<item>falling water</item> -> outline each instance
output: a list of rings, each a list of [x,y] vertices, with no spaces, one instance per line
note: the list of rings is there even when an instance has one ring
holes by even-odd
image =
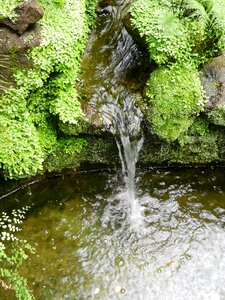
[[[141,222],[141,209],[138,203],[138,199],[136,197],[135,174],[136,168],[136,164],[138,159],[138,155],[141,149],[143,142],[144,138],[141,134],[141,111],[135,106],[135,102],[133,98],[128,96],[123,98],[123,107],[116,105],[112,105],[106,104],[103,109],[104,122],[110,131],[114,134],[119,153],[122,169],[122,174],[124,179],[125,187],[125,191],[123,195],[128,203],[128,215],[131,222]],[[112,115],[112,119],[110,123],[109,122],[108,115]]]
[[[132,89],[132,85],[134,85],[130,78],[130,73],[135,70],[140,60],[141,54],[135,42],[124,26],[124,18],[128,10],[131,1],[122,1],[114,0],[103,4],[106,6],[99,10],[99,16],[96,30],[93,34],[92,39],[92,46],[89,50],[89,54],[83,64],[83,70],[86,68],[85,79],[87,85],[92,87],[89,97],[89,105],[96,108],[90,112],[94,115],[88,115],[89,119],[94,118],[96,111],[102,123],[107,130],[114,134],[118,148],[125,188],[124,196],[128,202],[128,216],[132,219],[140,218],[140,209],[136,198],[135,177],[135,172],[138,155],[143,143],[143,139],[141,131],[141,124],[142,114],[136,103],[138,96]]]

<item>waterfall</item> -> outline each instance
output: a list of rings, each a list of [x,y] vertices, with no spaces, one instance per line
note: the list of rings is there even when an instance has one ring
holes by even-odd
[[[119,153],[121,164],[123,177],[124,179],[126,200],[128,201],[128,215],[130,219],[136,221],[140,219],[141,210],[138,203],[138,199],[136,197],[136,186],[135,181],[136,165],[138,158],[139,153],[142,147],[144,138],[141,133],[141,124],[142,114],[140,110],[136,106],[134,98],[130,97],[130,95],[126,95],[126,98],[122,93],[123,99],[123,106],[114,104],[105,104],[102,108],[102,115],[104,118],[104,122],[110,131],[114,134]]]
[[[89,111],[94,114],[97,112],[97,122],[100,119],[105,128],[112,133],[115,137],[121,163],[122,171],[124,180],[126,199],[129,205],[128,214],[132,219],[138,210],[138,202],[136,198],[135,175],[136,164],[138,159],[138,155],[143,143],[143,139],[141,131],[141,126],[142,114],[137,104],[137,97],[135,86],[138,76],[137,71],[137,67],[142,59],[142,55],[138,47],[124,25],[124,20],[130,5],[131,1],[125,0],[107,0],[100,3],[99,15],[97,21],[96,28],[93,32],[90,39],[90,47],[82,64],[83,76],[85,78],[84,85],[89,87],[88,93],[89,103],[94,109]],[[92,119],[93,115],[88,115],[88,119]]]

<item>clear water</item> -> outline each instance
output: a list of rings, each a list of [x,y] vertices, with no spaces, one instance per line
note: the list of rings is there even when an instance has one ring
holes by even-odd
[[[37,248],[37,253],[27,262],[22,271],[35,295],[37,299],[95,299],[99,300],[114,299],[136,300],[143,299],[164,300],[199,299],[225,299],[225,198],[224,169],[164,169],[138,173],[136,197],[142,208],[142,224],[132,223],[128,217],[126,196],[120,186],[121,178],[114,174],[102,173],[85,173],[78,175],[47,179],[16,192],[2,200],[2,210],[10,210],[14,205],[21,206],[29,203],[32,207],[23,227],[22,236]],[[12,294],[0,291],[0,299],[14,299]]]

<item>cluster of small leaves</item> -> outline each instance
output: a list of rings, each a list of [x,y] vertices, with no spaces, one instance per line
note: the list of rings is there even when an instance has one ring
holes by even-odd
[[[207,58],[224,49],[225,29],[225,6],[224,1],[208,0],[179,0],[175,1],[171,0],[164,1],[156,0],[138,0],[133,4],[131,9],[132,21],[133,26],[138,29],[141,36],[144,37],[149,47],[150,58],[160,65],[176,61],[186,61],[191,60],[198,65],[207,60]]]
[[[15,17],[15,15],[13,11],[18,5],[28,0],[10,0],[4,1],[6,0],[0,0],[0,7],[1,9],[0,14],[0,18],[10,17],[11,18]]]
[[[194,120],[196,115],[198,115],[202,109],[204,104],[203,91],[201,83],[196,68],[188,64],[184,65],[174,64],[169,67],[161,67],[152,73],[148,82],[147,83],[147,95],[150,102],[148,115],[152,124],[154,132],[160,137],[170,142],[175,140],[190,127]]]
[[[55,149],[48,158],[48,159],[44,165],[45,168],[50,172],[54,170],[60,171],[64,169],[65,168],[75,168],[79,166],[79,164],[80,160],[79,155],[81,151],[87,144],[86,140],[82,138],[68,137],[65,138],[60,140]]]
[[[94,26],[94,22],[96,17],[96,8],[99,1],[100,0],[86,0],[86,10],[87,20],[88,26],[92,28]]]
[[[54,1],[43,0],[37,1],[43,6],[45,12],[44,16],[40,21],[42,26],[41,39],[41,45],[32,49],[29,53],[29,58],[33,61],[32,68],[28,69],[17,69],[14,74],[17,88],[11,88],[7,90],[1,95],[0,108],[0,137],[1,141],[0,152],[0,166],[3,171],[4,178],[20,178],[29,177],[43,171],[43,162],[51,153],[55,153],[61,144],[60,136],[62,134],[56,130],[58,121],[79,126],[79,120],[83,117],[83,113],[78,98],[77,92],[75,86],[79,71],[80,61],[82,56],[89,27],[88,22],[93,22],[94,15],[94,11],[97,1],[73,0],[52,0]],[[10,6],[14,8],[19,0],[10,0]],[[8,11],[7,6],[9,1],[4,1],[3,7]]]
[[[76,81],[79,69],[80,61],[84,48],[86,36],[88,29],[85,12],[85,0],[68,1],[64,2],[60,1],[49,2],[45,0],[39,0],[39,3],[44,7],[45,13],[44,17],[39,22],[43,25],[42,34],[42,41],[40,46],[33,49],[30,53],[30,57],[34,63],[34,68],[27,71],[18,70],[15,76],[17,84],[20,88],[27,90],[44,89],[48,98],[48,108],[51,114],[58,116],[60,120],[76,124],[78,119],[82,117],[82,113],[74,85]],[[66,26],[62,20],[67,20]],[[33,96],[33,101],[36,101]],[[65,108],[65,102],[67,107]]]
[[[149,50],[150,58],[154,60],[158,65],[164,64],[172,60],[179,60],[184,59],[185,55],[191,51],[188,39],[188,35],[186,30],[184,26],[177,17],[173,13],[170,9],[158,1],[149,1],[141,0],[134,3],[131,10],[132,18],[132,23],[135,28],[137,28],[141,36],[145,38],[147,43],[149,46]]]
[[[131,8],[132,24],[136,28],[147,43],[150,57],[157,63],[159,68],[151,74],[150,78],[147,84],[146,93],[149,99],[149,103],[148,118],[152,125],[153,131],[160,137],[170,142],[172,142],[179,138],[182,134],[187,133],[189,127],[192,125],[195,118],[203,110],[204,98],[203,89],[199,78],[198,67],[225,48],[225,2],[220,0],[138,0],[133,3]]]
[[[19,238],[16,234],[17,232],[21,231],[20,225],[23,221],[26,213],[29,207],[25,207],[18,210],[13,210],[10,216],[7,213],[3,212],[0,218],[0,276],[1,282],[3,287],[14,290],[17,299],[22,299],[30,300],[34,299],[34,298],[28,287],[26,279],[22,277],[19,273],[19,268],[28,257],[28,253],[34,253],[34,248],[25,240]]]
[[[35,175],[37,172],[42,170],[43,157],[44,157],[42,148],[40,144],[38,134],[36,129],[32,122],[29,122],[29,120],[23,121],[19,121],[15,119],[11,119],[7,117],[2,115],[0,118],[0,138],[1,142],[0,153],[0,161],[2,165],[3,172],[10,178],[24,178],[22,177],[27,176]]]

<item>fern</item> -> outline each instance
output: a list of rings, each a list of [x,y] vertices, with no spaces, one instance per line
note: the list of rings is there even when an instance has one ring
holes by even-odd
[[[151,58],[159,65],[170,63],[177,61],[181,61],[185,62],[191,59],[194,64],[198,66],[207,61],[210,57],[214,56],[225,48],[225,4],[224,0],[146,0],[138,0],[133,4],[131,9],[132,21],[133,26],[136,27],[149,45],[149,53]]]

